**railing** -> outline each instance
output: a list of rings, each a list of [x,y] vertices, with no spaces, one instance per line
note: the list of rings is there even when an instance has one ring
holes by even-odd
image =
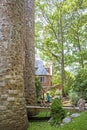
[[[27,110],[28,108],[31,109],[35,108],[38,109],[50,109],[50,105],[49,107],[45,106],[26,106]],[[63,108],[69,110],[69,109],[74,110],[79,110],[79,107],[69,106],[63,106]],[[87,110],[87,107],[85,107],[86,108]]]

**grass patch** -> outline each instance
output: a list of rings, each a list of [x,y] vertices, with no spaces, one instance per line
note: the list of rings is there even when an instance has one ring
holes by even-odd
[[[50,117],[50,112],[42,111],[44,112],[40,112],[36,115],[33,117]]]
[[[65,126],[57,127],[51,126],[48,122],[44,121],[46,122],[33,122],[29,123],[29,128],[26,130],[87,130],[87,112],[84,112],[80,114],[82,115],[78,117],[73,119],[72,122],[69,123],[64,125]]]

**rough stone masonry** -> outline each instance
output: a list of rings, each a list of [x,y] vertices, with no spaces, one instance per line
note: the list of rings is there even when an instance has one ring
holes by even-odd
[[[25,105],[24,90],[24,80],[23,76],[24,70],[24,66],[26,67],[25,63],[24,40],[25,32],[23,31],[24,29],[24,6],[24,2],[27,2],[23,0],[0,0],[0,130],[26,130],[28,125],[28,123]],[[32,88],[32,86],[31,87],[31,93],[34,93],[34,97],[35,96],[35,92]],[[34,2],[33,0],[28,0],[29,4],[33,1]],[[27,55],[29,53],[26,53],[26,57]],[[34,81],[32,81],[32,85],[33,84]],[[33,45],[34,39],[33,42],[31,42]],[[32,50],[31,51],[34,49],[32,48],[31,47]],[[33,53],[32,54],[34,57]],[[27,68],[29,67],[28,65]],[[30,98],[32,101],[31,97]]]

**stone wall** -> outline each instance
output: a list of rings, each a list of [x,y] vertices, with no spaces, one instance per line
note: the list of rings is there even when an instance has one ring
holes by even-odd
[[[35,62],[34,64],[35,58],[35,52],[34,48],[35,50],[34,43],[34,0],[25,0],[25,61],[24,74],[25,88],[25,92],[26,104],[29,105],[35,105],[36,103],[36,98],[35,83],[35,78],[34,76],[35,74],[34,66]]]
[[[25,105],[24,92],[24,84],[23,75],[24,57],[24,52],[23,48],[24,38],[23,39],[24,34],[23,29],[24,31],[24,23],[23,8],[24,1],[22,0],[0,0],[0,130],[26,130],[27,128],[28,121],[27,120]]]

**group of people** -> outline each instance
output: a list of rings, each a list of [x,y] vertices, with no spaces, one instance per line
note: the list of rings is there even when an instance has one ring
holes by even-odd
[[[51,98],[50,94],[48,93],[47,92],[45,98],[44,96],[44,92],[42,88],[41,94],[42,95],[38,96],[38,101],[37,101],[40,105],[41,106],[45,106],[49,107],[50,106]],[[86,101],[82,98],[80,98],[77,104],[78,108],[79,106],[79,111],[81,111],[85,110],[85,105]]]
[[[39,102],[41,106],[45,106],[49,107],[51,100],[50,94],[48,93],[46,93],[46,97],[45,99],[44,94],[43,92],[40,98],[39,96],[38,104]]]

